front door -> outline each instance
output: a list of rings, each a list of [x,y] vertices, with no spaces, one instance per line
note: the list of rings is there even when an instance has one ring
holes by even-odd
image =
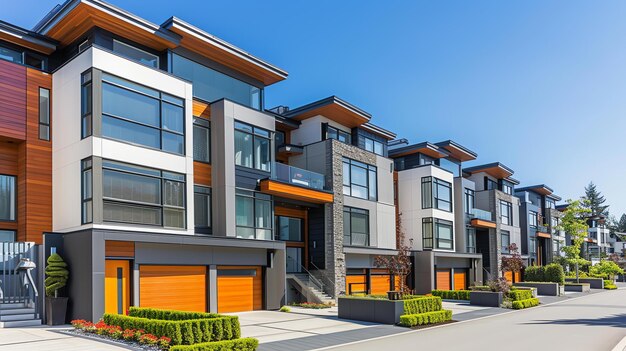
[[[116,314],[125,314],[130,305],[130,281],[129,276],[130,266],[130,262],[126,260],[105,260],[105,313]]]
[[[286,273],[300,273],[302,270],[302,264],[303,248],[295,247],[287,247],[286,250],[287,259],[286,260]]]

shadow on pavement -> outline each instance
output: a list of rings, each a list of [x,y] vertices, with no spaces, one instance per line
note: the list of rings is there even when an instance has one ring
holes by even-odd
[[[548,325],[552,324],[569,325],[575,325],[598,326],[609,326],[613,327],[626,328],[626,314],[619,314],[602,318],[586,319],[563,319],[540,321],[528,322],[522,324],[541,324]]]

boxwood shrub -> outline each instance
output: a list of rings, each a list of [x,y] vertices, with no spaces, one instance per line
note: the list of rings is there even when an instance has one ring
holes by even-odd
[[[439,311],[442,309],[442,298],[435,296],[430,297],[424,297],[416,298],[408,300],[404,300],[404,315],[410,315],[419,314],[428,312]]]
[[[441,299],[462,300],[470,300],[470,291],[468,290],[434,290],[431,292],[433,296],[437,296],[443,298]]]
[[[416,314],[406,314],[400,316],[400,325],[407,327],[411,327],[421,325],[433,324],[440,323],[451,320],[452,316],[452,311],[448,310],[442,310],[436,311]]]
[[[544,266],[544,281],[548,282],[552,282],[562,284],[564,284],[565,280],[565,274],[563,268],[560,264],[556,263],[552,263]]]
[[[129,316],[136,317],[152,319],[167,320],[184,320],[197,319],[212,318],[225,317],[222,315],[214,313],[192,312],[181,311],[173,310],[167,310],[150,308],[136,307],[130,307],[128,311],[129,311]]]
[[[543,282],[545,281],[544,274],[545,272],[543,266],[530,266],[525,268],[524,273],[524,281],[533,282]]]
[[[525,300],[533,298],[532,291],[530,290],[511,290],[508,294],[512,301],[516,301]]]
[[[180,345],[174,346],[169,349],[171,351],[229,351],[233,350],[240,351],[254,351],[258,346],[258,340],[253,338],[240,338],[242,339],[231,340],[212,342],[200,343],[192,345]]]
[[[522,309],[539,305],[539,299],[537,298],[529,298],[529,299],[514,301],[512,303],[512,308],[515,309]]]

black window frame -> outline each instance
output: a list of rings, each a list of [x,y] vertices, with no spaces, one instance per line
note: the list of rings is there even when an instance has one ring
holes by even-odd
[[[378,197],[378,187],[377,166],[372,165],[349,158],[344,156],[342,160],[342,165],[343,191],[343,195],[373,201],[377,201]],[[352,181],[353,166],[365,171],[366,177],[365,186]],[[367,193],[367,198],[355,195],[353,189],[354,186],[365,189]],[[343,171],[347,164],[350,173],[347,176]],[[374,178],[373,182],[375,189],[372,189],[372,173]]]
[[[39,98],[38,125],[39,129],[38,132],[39,140],[47,141],[51,141],[51,90],[43,87],[39,87]],[[42,110],[42,102],[43,92],[47,92],[47,108]],[[42,138],[42,131],[45,131],[45,137]]]
[[[371,238],[370,217],[369,210],[352,207],[348,206],[344,206],[343,211],[343,245],[346,246],[367,247],[371,246]],[[357,245],[353,244],[353,234],[365,234],[363,233],[354,233],[352,226],[352,215],[355,214],[365,216],[367,233],[366,233],[366,245]],[[346,223],[346,217],[350,218],[347,225]],[[346,233],[346,224],[349,228],[348,233]],[[349,238],[348,243],[346,243],[346,238]]]
[[[528,250],[530,255],[536,255],[537,253],[537,239],[534,237],[530,237],[529,240],[529,250]]]
[[[252,218],[253,226],[241,225],[237,224],[237,209],[235,209],[235,216],[236,236],[239,238],[243,238],[237,231],[238,228],[253,229],[254,233],[254,240],[274,240],[274,206],[273,199],[270,195],[246,189],[236,188],[235,191],[235,202],[237,201],[237,197],[244,197],[253,199],[252,206]],[[270,226],[268,227],[263,227],[257,226],[257,202],[260,201],[268,202],[270,210],[269,218],[268,222]],[[266,231],[266,229],[270,231],[269,239],[259,238],[257,234],[257,229]]]
[[[90,69],[81,74],[81,139],[84,139],[93,135],[93,71]]]
[[[538,226],[538,212],[534,211],[529,211],[529,220],[528,218],[529,227],[533,228],[537,228]]]
[[[325,126],[324,135],[324,140],[333,139],[346,144],[352,144],[352,137],[351,133],[347,132],[344,131],[327,123],[322,126]],[[342,140],[341,137],[345,138],[345,140]]]
[[[475,207],[475,191],[471,189],[467,188],[464,188],[464,210],[466,214],[472,214],[472,209],[476,208]]]
[[[194,232],[201,234],[212,234],[212,222],[213,218],[212,203],[212,191],[211,187],[204,186],[198,185],[194,185]],[[208,197],[208,216],[207,225],[198,225],[197,216],[197,211],[198,207],[196,201],[196,196]]]
[[[471,227],[467,226],[469,227],[466,227],[466,252],[469,253],[476,253],[476,232],[475,228]],[[474,243],[471,246],[470,243]]]
[[[498,182],[493,180],[486,176],[484,178],[484,186],[485,190],[499,190]]]
[[[501,199],[500,202],[500,217],[502,224],[509,225],[513,225],[513,218],[512,203]],[[503,210],[503,205],[506,209],[506,216],[504,215]],[[507,221],[505,222],[504,220],[506,217]]]
[[[275,218],[275,227],[274,236],[275,234],[274,240],[280,241],[299,242],[304,242],[305,240],[304,229],[304,222],[305,222],[303,218],[296,217],[284,215],[276,215]],[[298,220],[300,225],[300,235],[301,239],[299,240],[285,240],[280,237],[280,220],[282,219],[294,220]]]
[[[384,156],[384,143],[375,139],[365,136],[361,135],[360,137],[363,138],[364,151],[365,150],[371,152],[377,155]],[[380,148],[380,153],[376,152],[376,145],[379,144],[381,149]],[[368,147],[368,141],[371,142],[371,149],[369,148]]]
[[[193,124],[193,128],[192,133],[195,134],[196,128],[202,129],[206,131],[208,137],[207,142],[208,140],[207,149],[207,159],[205,160],[197,158],[196,152],[196,144],[197,138],[193,137],[193,160],[197,162],[211,164],[211,130],[210,121],[203,118],[198,117],[194,117]]]
[[[434,249],[452,251],[455,249],[454,236],[454,226],[452,221],[430,217],[422,218],[422,241],[423,249]],[[450,239],[443,239],[440,237],[439,230],[442,225],[450,229],[451,237]],[[444,247],[440,244],[441,242],[450,243],[450,247]]]
[[[267,129],[259,127],[253,125],[248,123],[235,120],[234,127],[235,133],[239,132],[251,136],[252,140],[252,154],[251,158],[252,162],[252,166],[250,167],[243,164],[238,164],[237,162],[236,155],[237,151],[235,149],[235,158],[234,162],[237,167],[242,167],[250,169],[253,169],[264,172],[271,172],[272,164],[273,160],[272,153],[272,141],[274,137],[273,132]],[[268,161],[269,167],[267,170],[260,168],[256,167],[257,161],[256,156],[254,151],[254,147],[257,139],[263,139],[268,141],[268,148],[267,152],[269,157],[267,161]],[[234,143],[236,143],[236,138],[234,138]],[[242,128],[243,125],[247,128]],[[264,134],[267,133],[267,136]],[[243,160],[243,156],[241,159]]]
[[[82,225],[90,223],[93,223],[93,157],[89,157],[81,160],[81,223]],[[89,177],[89,184],[86,184],[86,177]],[[87,197],[87,189],[89,195]],[[89,186],[89,189],[86,187]]]
[[[510,253],[510,248],[509,248],[511,244],[510,233],[510,231],[504,230],[500,230],[500,234],[501,250],[502,253]],[[504,239],[506,238],[507,240],[507,245],[504,244]]]
[[[447,212],[453,212],[453,206],[452,183],[446,181],[432,176],[421,177],[422,205],[422,209],[435,209]],[[449,201],[441,198],[439,192],[439,186],[442,186],[448,189]],[[439,207],[441,202],[449,205],[449,209]]]
[[[7,218],[0,218],[0,221],[5,222],[17,222],[18,212],[18,194],[19,190],[18,188],[17,177],[16,175],[6,174],[0,174],[0,178],[5,177],[12,179],[13,187],[14,190],[12,202],[14,213],[12,219],[10,216]]]

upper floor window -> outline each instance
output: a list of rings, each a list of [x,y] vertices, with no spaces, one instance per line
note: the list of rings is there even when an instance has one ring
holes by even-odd
[[[344,236],[344,245],[351,246],[370,246],[369,237],[369,211],[362,209],[355,208],[344,206],[343,226]]]
[[[7,47],[0,46],[0,59],[9,61],[15,63],[19,64],[23,64],[37,69],[42,70],[46,69],[46,65],[47,61],[44,57],[27,51],[7,48]]]
[[[464,197],[465,195],[464,208],[466,214],[471,214],[472,210],[475,206],[475,194],[474,190],[467,188],[465,188]]]
[[[555,256],[561,255],[560,254],[560,241],[555,239],[553,239],[553,252]]]
[[[468,227],[466,229],[466,252],[469,253],[476,253],[476,231],[474,228]]]
[[[452,173],[454,177],[460,177],[461,167],[460,163],[447,158],[441,158],[437,160],[439,167],[440,167]]]
[[[236,209],[236,234],[238,238],[267,240],[272,240],[272,226],[273,210],[271,196],[256,192],[241,189],[237,189],[235,201]]]
[[[500,233],[501,241],[501,252],[504,253],[510,253],[510,248],[511,244],[510,239],[510,233],[511,232],[502,230]]]
[[[554,209],[556,208],[556,204],[554,200],[549,198],[546,198],[546,208],[550,209]]]
[[[39,139],[49,141],[50,139],[50,90],[43,88],[39,88]]]
[[[0,230],[0,243],[5,242],[15,242],[16,238],[16,232],[13,230]]]
[[[303,221],[301,218],[297,218],[284,216],[276,216],[276,240],[287,241],[304,242],[303,231]]]
[[[235,164],[241,166],[269,172],[271,169],[271,132],[267,130],[243,123],[239,122],[235,122],[235,131],[234,135],[235,149]]]
[[[512,195],[513,193],[513,184],[507,181],[503,180],[502,181],[502,189],[501,189],[504,193]]]
[[[453,222],[436,218],[423,218],[422,221],[423,247],[426,249],[444,249],[449,250],[453,249]]]
[[[537,247],[536,242],[537,244],[536,238],[532,237],[530,238],[529,249],[529,253],[532,254],[536,254],[537,250]]]
[[[445,211],[452,212],[452,187],[451,183],[442,180],[434,177],[422,177],[422,209],[433,208]]]
[[[23,59],[22,52],[4,47],[0,46],[0,59],[6,60],[12,62],[21,64],[23,63]]]
[[[184,100],[105,73],[102,74],[102,136],[114,139],[149,147],[177,154],[184,154]]]
[[[16,182],[16,177],[9,175],[0,175],[0,220],[5,221],[16,221],[16,203],[17,199]]]
[[[508,225],[512,225],[513,223],[512,204],[509,202],[502,200],[500,200],[500,212],[501,220],[502,224]]]
[[[376,201],[377,199],[377,167],[343,157],[343,194],[346,195]]]
[[[92,120],[93,122],[92,113],[93,104],[92,83],[92,71],[90,70],[85,72],[81,76],[81,138],[85,138],[92,135]]]
[[[534,211],[530,211],[529,214],[529,226],[533,228],[536,228],[537,226],[538,213]]]
[[[557,217],[551,217],[551,225],[552,233],[554,234],[558,234],[559,218]]]
[[[210,121],[200,118],[194,118],[193,133],[193,157],[195,161],[210,163],[210,143],[211,139],[210,126]]]
[[[487,177],[485,177],[485,190],[497,190],[498,188],[498,183],[495,181]]]
[[[212,212],[211,199],[211,188],[206,187],[202,186],[194,186],[194,216],[195,232],[203,234],[211,234],[211,216]]]
[[[258,110],[262,108],[262,90],[257,87],[239,80],[176,54],[171,53],[171,72],[175,75],[192,82],[193,88],[193,96],[208,102],[213,102],[225,98],[248,107]]]
[[[156,68],[159,68],[159,57],[146,51],[142,50],[130,45],[117,40],[113,40],[113,51],[125,57],[138,62],[142,64]]]
[[[334,139],[347,144],[351,144],[351,134],[349,133],[334,127],[327,124],[325,124],[325,128],[326,130],[325,135],[325,139]]]
[[[365,150],[372,152],[378,155],[384,156],[384,147],[382,142],[381,142],[367,137],[363,137],[364,140]]]
[[[275,147],[278,148],[284,146],[286,143],[286,133],[283,131],[278,131],[278,130],[274,132]]]

